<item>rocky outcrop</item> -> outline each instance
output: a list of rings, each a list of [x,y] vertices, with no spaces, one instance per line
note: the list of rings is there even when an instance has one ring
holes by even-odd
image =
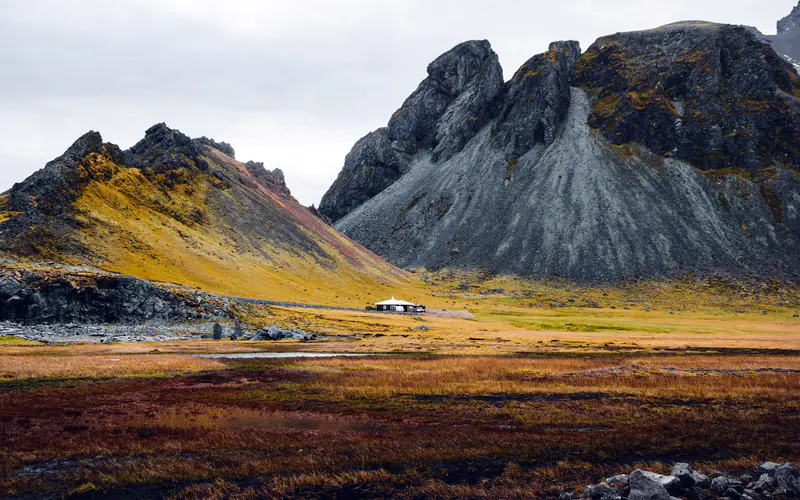
[[[576,63],[582,52],[577,42],[556,42],[551,44],[548,52],[532,57],[516,72],[508,84],[502,108],[492,127],[492,132],[497,142],[508,148],[508,156],[516,158],[527,152],[537,143],[549,145],[554,142],[560,126],[566,118],[570,102],[570,89]]]
[[[415,136],[415,148],[405,149],[408,162],[398,178],[362,193],[354,184],[348,199],[356,207],[334,226],[401,268],[472,268],[537,277],[559,276],[579,280],[604,280],[679,275],[688,272],[800,278],[800,77],[752,29],[701,22],[690,22],[601,38],[582,56],[576,42],[555,42],[548,52],[530,58],[497,95],[484,126],[453,157],[437,157],[430,135]],[[373,155],[389,154],[388,137]],[[423,84],[407,102],[417,103]],[[341,195],[334,185],[328,197]]]
[[[229,144],[225,142],[217,142],[214,140],[204,136],[194,140],[203,145],[211,147],[235,159],[235,151],[233,147]]]
[[[209,314],[191,298],[181,297],[166,289],[150,282],[127,276],[111,275],[100,275],[95,277],[55,275],[25,271],[5,272],[0,281],[0,320],[34,324],[83,323],[126,323],[144,320],[192,320]]]
[[[777,22],[777,33],[780,34],[794,31],[800,28],[800,3],[798,3],[788,15]]]
[[[271,340],[273,341],[286,339],[304,341],[310,341],[316,339],[316,335],[301,329],[297,329],[293,327],[289,328],[282,328],[280,325],[276,324],[269,327],[264,327],[251,334],[246,334],[243,336],[243,340],[261,341],[266,341]]]
[[[248,172],[261,184],[265,187],[275,192],[289,196],[292,194],[286,184],[284,173],[281,169],[277,168],[270,171],[266,169],[263,162],[258,162],[248,161],[244,165]]]
[[[575,82],[594,97],[590,125],[599,130],[607,141],[617,145],[635,142],[646,146],[656,154],[681,159],[702,170],[740,168],[751,171],[781,165],[800,169],[800,79],[792,68],[754,34],[745,27],[698,23],[679,23],[648,31],[623,33],[601,38],[587,50],[578,63]]]
[[[463,149],[465,145],[490,118],[496,99],[503,89],[502,68],[488,41],[465,41],[439,57],[428,66],[428,77],[422,81],[417,89],[392,116],[386,128],[378,129],[358,141],[346,158],[342,172],[322,200],[319,210],[334,222],[391,185],[407,171],[411,156],[421,149],[432,150],[434,161],[445,161]]]
[[[789,15],[778,21],[777,26],[777,34],[773,36],[764,37],[770,42],[777,53],[785,58],[794,65],[797,70],[800,70],[800,2],[794,8]]]
[[[412,154],[421,148],[432,149],[434,161],[446,160],[462,149],[465,143],[483,126],[491,111],[492,103],[503,87],[502,67],[487,40],[464,42],[438,57],[427,68],[428,76],[389,121],[388,134],[394,148],[400,151]]]
[[[677,463],[669,476],[642,470],[636,470],[629,474],[616,475],[599,484],[586,486],[581,495],[575,496],[567,491],[559,495],[559,500],[570,500],[574,498],[597,500],[669,500],[673,498],[695,498],[699,499],[730,498],[746,500],[757,500],[763,498],[795,498],[800,496],[800,471],[793,465],[788,463],[781,465],[767,461],[750,474],[736,476],[718,472],[713,474],[713,481],[706,475],[696,471],[687,463]]]
[[[411,157],[406,153],[395,149],[389,136],[388,129],[381,128],[360,139],[346,157],[344,167],[331,187],[322,199],[319,208],[320,212],[333,221],[337,221],[365,202],[381,192],[400,178],[408,169]]]
[[[314,215],[322,220],[328,225],[332,225],[332,221],[326,216],[318,210],[314,204],[313,204],[309,207],[309,211]]]
[[[8,216],[0,229],[0,250],[22,257],[37,255],[48,258],[64,253],[90,253],[90,249],[83,246],[75,239],[69,236],[70,231],[76,226],[75,213],[72,203],[78,198],[84,185],[92,179],[108,179],[116,172],[118,163],[123,162],[123,153],[115,144],[103,143],[100,133],[91,131],[81,137],[62,155],[50,162],[23,182],[15,184],[4,199],[0,197],[0,211]]]

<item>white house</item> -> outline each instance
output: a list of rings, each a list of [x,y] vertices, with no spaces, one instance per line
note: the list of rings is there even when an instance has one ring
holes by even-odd
[[[395,299],[395,297],[393,297],[389,300],[376,303],[376,308],[378,311],[397,312],[425,312],[425,306],[405,301]]]

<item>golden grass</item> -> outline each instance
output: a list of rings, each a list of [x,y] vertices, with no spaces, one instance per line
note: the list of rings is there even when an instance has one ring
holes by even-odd
[[[280,200],[268,192],[249,193],[254,196],[261,196],[282,207],[285,219],[303,221],[303,229],[334,261],[323,264],[293,248],[282,248],[281,242],[264,240],[258,248],[249,248],[248,236],[219,218],[209,210],[205,210],[203,224],[191,222],[192,207],[206,207],[213,178],[206,174],[197,174],[190,183],[172,191],[169,195],[135,169],[121,168],[109,182],[92,181],[85,188],[76,204],[85,227],[78,236],[85,245],[98,249],[100,260],[92,263],[108,270],[155,281],[177,283],[221,294],[275,300],[364,307],[370,301],[381,300],[394,292],[413,300],[425,297],[423,290],[405,274],[324,224],[294,200]],[[239,175],[250,176],[239,163],[227,165]],[[74,255],[71,260],[78,264],[83,257]],[[217,196],[234,196],[222,189]]]
[[[3,347],[0,368],[8,366],[8,359],[26,366],[70,366],[71,384],[12,384],[0,394],[0,426],[9,446],[0,453],[0,487],[15,494],[30,492],[137,492],[140,486],[150,495],[174,494],[178,498],[267,498],[363,495],[401,497],[454,496],[514,498],[547,496],[640,466],[665,473],[676,457],[686,457],[702,470],[747,470],[763,459],[794,460],[798,451],[791,445],[800,389],[800,354],[767,351],[699,353],[691,350],[604,350],[598,345],[576,354],[560,346],[543,346],[536,353],[519,356],[413,356],[405,355],[351,358],[222,361],[197,373],[184,373],[191,354],[203,349],[220,351],[291,347],[316,348],[321,344],[251,343],[201,341],[184,343]],[[91,463],[37,478],[13,473],[25,465],[46,461],[84,459]],[[114,356],[131,360],[130,370],[107,382],[96,377],[115,376],[103,362]],[[154,361],[174,359],[174,365],[154,366]],[[176,481],[187,485],[173,491]]]
[[[225,366],[217,360],[178,355],[121,355],[115,358],[112,354],[78,355],[49,355],[25,356],[0,354],[0,379],[51,378],[80,377],[120,377],[143,376],[160,376],[206,370],[220,369]]]
[[[670,356],[622,359],[536,359],[481,357],[462,357],[421,360],[402,358],[373,359],[369,358],[332,358],[296,364],[321,374],[309,381],[309,390],[317,390],[337,399],[388,397],[407,394],[444,396],[485,395],[490,394],[507,396],[548,393],[577,393],[599,391],[613,393],[629,393],[651,397],[781,397],[796,394],[800,391],[800,373],[759,373],[753,370],[793,369],[800,371],[800,357],[760,357]],[[725,374],[724,370],[738,370]]]
[[[32,346],[41,345],[41,343],[33,341],[26,340],[18,337],[12,336],[0,336],[0,346]]]

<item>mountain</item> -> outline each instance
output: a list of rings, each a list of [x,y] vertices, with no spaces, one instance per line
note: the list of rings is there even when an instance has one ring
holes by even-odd
[[[126,151],[103,140],[98,132],[89,132],[75,142],[65,153],[0,197],[0,253],[3,257],[31,261],[56,261],[67,264],[93,266],[150,280],[178,283],[228,295],[329,304],[364,304],[369,293],[381,298],[404,289],[409,297],[413,292],[406,274],[340,234],[292,197],[280,170],[267,171],[261,163],[236,161],[232,146],[205,138],[193,139],[160,123],[146,131],[145,138]]]
[[[384,127],[363,137],[348,155],[341,173],[323,199],[319,210],[334,221],[336,228],[397,265],[405,267],[477,268],[536,277],[560,276],[585,280],[677,275],[687,272],[799,277],[800,266],[800,77],[752,28],[701,22],[683,22],[656,29],[601,37],[582,55],[577,42],[554,42],[546,53],[533,56],[506,82],[501,83],[502,70],[487,40],[461,43],[429,65],[428,76]]]
[[[800,70],[800,2],[788,15],[777,22],[777,35],[766,37],[772,44],[776,52],[784,57],[792,63],[796,69]]]

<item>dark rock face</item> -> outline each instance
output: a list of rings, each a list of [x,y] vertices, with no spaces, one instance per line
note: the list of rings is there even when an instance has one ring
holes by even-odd
[[[200,142],[192,139],[177,130],[170,129],[163,122],[146,130],[144,138],[125,152],[126,164],[132,167],[138,168],[149,174],[161,174],[167,171],[185,168],[191,170],[207,170],[207,164],[201,157],[204,151],[204,145]]]
[[[580,45],[576,42],[556,42],[551,44],[548,52],[531,58],[518,70],[508,84],[502,109],[492,128],[497,142],[508,145],[510,157],[518,157],[530,150],[536,142],[548,145],[553,144],[559,127],[566,117],[570,102],[570,86],[576,63],[581,54]]]
[[[463,42],[439,57],[428,66],[428,76],[389,121],[388,134],[395,148],[406,153],[413,153],[420,148],[433,149],[434,160],[446,160],[462,149],[464,145],[485,123],[491,111],[491,105],[503,87],[502,67],[487,40]]]
[[[658,481],[649,477],[644,471],[638,470],[630,474],[628,481],[630,488],[629,500],[670,500],[670,495],[664,486]]]
[[[800,277],[800,99],[800,77],[752,30],[740,27],[693,22],[601,38],[581,57],[576,42],[555,42],[547,53],[531,58],[496,97],[485,125],[451,158],[435,157],[441,138],[409,131],[426,130],[418,112],[403,130],[417,142],[407,152],[403,169],[366,189],[350,182],[347,194],[333,205],[350,211],[334,227],[400,267],[477,268],[536,277],[559,276],[579,280],[606,280],[699,273]],[[381,141],[370,142],[372,157],[394,154],[398,148],[389,130]],[[403,107],[412,110],[427,87],[423,83]],[[325,197],[330,201],[346,192],[335,185]]]
[[[372,132],[358,141],[345,159],[345,166],[331,187],[321,200],[319,211],[333,221],[337,221],[357,207],[381,192],[395,182],[407,171],[410,159],[409,155],[394,148],[387,129],[383,128]]]
[[[128,322],[150,319],[172,320],[177,319],[197,319],[201,315],[194,307],[174,294],[149,282],[130,277],[113,275],[102,276],[93,281],[76,284],[63,277],[49,277],[24,272],[21,276],[7,276],[0,281],[0,320],[37,324],[74,323],[95,323]]]
[[[786,17],[778,21],[777,26],[777,34],[773,36],[767,36],[765,39],[771,42],[776,52],[793,64],[796,69],[800,69],[800,2]]]
[[[466,143],[484,126],[491,115],[496,99],[503,89],[502,68],[489,43],[485,40],[464,42],[439,57],[428,66],[428,76],[389,121],[388,127],[373,132],[358,141],[346,158],[342,172],[322,200],[319,210],[332,220],[336,221],[389,186],[406,173],[411,156],[421,149],[431,149],[435,161],[444,161],[461,151]]]
[[[580,59],[575,82],[594,96],[590,126],[598,129],[611,144],[641,143],[658,155],[679,158],[703,170],[734,168],[753,170],[779,165],[800,168],[800,79],[792,68],[755,34],[743,27],[698,23],[678,23],[653,30],[613,35],[599,39]]]
[[[318,217],[324,221],[328,226],[332,225],[332,221],[326,216],[317,209],[313,203],[309,208],[309,211],[317,217]]]
[[[265,168],[263,162],[257,162],[249,161],[243,165],[245,165],[245,167],[256,180],[265,187],[279,193],[281,193],[287,196],[291,195],[290,191],[287,187],[284,174],[282,170],[277,168],[271,171]]]
[[[777,33],[780,34],[796,30],[796,29],[800,28],[800,3],[794,7],[790,14],[783,18],[777,22]]]
[[[79,193],[80,187],[92,174],[91,170],[83,165],[85,159],[91,155],[99,155],[108,154],[113,160],[120,161],[122,154],[114,144],[104,144],[99,133],[90,131],[79,139],[61,156],[48,163],[45,168],[36,172],[24,182],[15,184],[9,192],[9,198],[6,208],[7,210],[23,212],[35,212],[54,215],[62,214],[68,205]]]
[[[65,236],[75,224],[74,213],[71,203],[80,195],[82,187],[92,179],[108,179],[116,172],[117,165],[123,162],[123,154],[115,144],[103,143],[99,133],[90,131],[75,142],[64,154],[50,162],[23,182],[15,184],[9,192],[7,201],[1,209],[13,214],[0,231],[0,249],[21,256],[35,255],[45,249],[46,256],[56,255],[60,252],[90,252],[74,240]]]
[[[225,142],[217,142],[211,139],[204,136],[199,138],[195,139],[200,144],[214,148],[227,155],[235,159],[235,151],[233,147],[229,144]]]
[[[244,339],[257,341],[278,340],[289,339],[303,341],[310,341],[316,339],[316,334],[306,332],[305,330],[293,328],[284,328],[277,324],[270,327],[263,327],[253,334],[249,335],[245,335]]]

